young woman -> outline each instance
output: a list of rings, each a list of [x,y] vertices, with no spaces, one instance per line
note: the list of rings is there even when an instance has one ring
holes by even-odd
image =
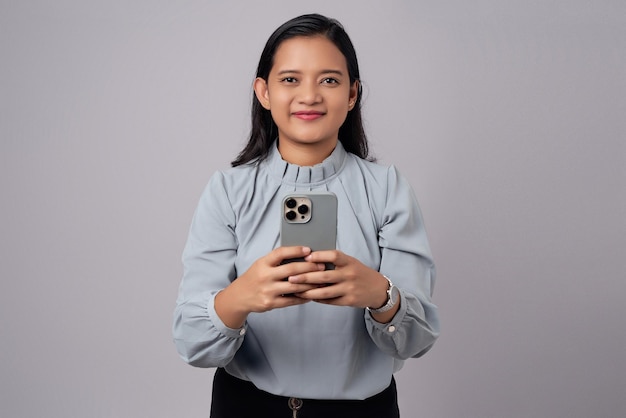
[[[368,148],[360,113],[361,88],[356,54],[348,35],[337,21],[318,15],[304,15],[286,22],[271,35],[261,55],[254,86],[250,140],[229,169],[213,174],[196,210],[183,256],[184,272],[174,317],[174,340],[182,359],[197,367],[217,367],[213,385],[211,417],[399,417],[394,375],[408,358],[421,356],[431,348],[439,333],[438,312],[431,299],[434,282],[434,267],[419,208],[410,186],[394,167],[382,166],[368,159]],[[281,247],[279,238],[281,201],[288,192],[322,190],[333,192],[338,201],[336,250],[311,252],[307,247]],[[302,262],[280,263],[293,258],[305,258]],[[333,263],[334,269],[325,269],[325,263]]]

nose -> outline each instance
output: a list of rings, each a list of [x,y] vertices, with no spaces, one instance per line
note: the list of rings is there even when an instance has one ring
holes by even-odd
[[[309,105],[318,103],[322,101],[322,97],[319,91],[319,85],[316,83],[303,83],[300,87],[297,98],[299,103]]]

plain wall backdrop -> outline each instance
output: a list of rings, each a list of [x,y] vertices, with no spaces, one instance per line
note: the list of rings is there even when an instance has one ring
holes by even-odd
[[[8,417],[208,417],[212,371],[188,367],[177,357],[171,337],[172,312],[182,271],[180,258],[192,215],[204,185],[215,170],[227,167],[246,140],[252,80],[261,49],[270,33],[286,19],[316,11],[340,19],[356,46],[365,87],[364,116],[374,154],[385,164],[395,163],[411,182],[421,204],[439,272],[434,298],[441,310],[442,336],[431,352],[419,360],[410,360],[397,376],[403,418],[562,417],[626,417],[626,123],[626,3],[622,1],[549,0],[511,1],[319,1],[314,4],[289,1],[36,1],[0,0],[0,416]]]

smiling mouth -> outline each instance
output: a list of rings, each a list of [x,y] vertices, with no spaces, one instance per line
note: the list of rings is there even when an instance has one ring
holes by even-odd
[[[325,113],[317,111],[298,111],[291,114],[297,118],[304,120],[314,120],[319,118],[323,116]]]

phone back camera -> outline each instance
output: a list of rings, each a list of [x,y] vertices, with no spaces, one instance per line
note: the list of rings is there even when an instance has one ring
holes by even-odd
[[[283,213],[287,222],[292,223],[306,223],[310,221],[312,213],[312,202],[307,196],[289,196],[283,200]]]
[[[292,209],[296,207],[297,206],[297,202],[295,199],[291,198],[290,198],[285,201],[285,206],[286,204],[287,208]]]

